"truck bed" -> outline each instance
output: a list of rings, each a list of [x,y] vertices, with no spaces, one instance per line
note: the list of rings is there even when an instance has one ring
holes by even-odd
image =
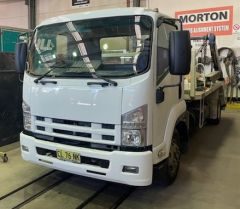
[[[212,87],[205,89],[207,90],[201,91],[195,91],[195,96],[191,97],[189,93],[189,91],[185,92],[184,97],[184,99],[188,101],[195,100],[201,100],[212,94],[212,93],[221,88],[223,88],[223,86],[222,82],[216,82],[216,83],[211,86]]]

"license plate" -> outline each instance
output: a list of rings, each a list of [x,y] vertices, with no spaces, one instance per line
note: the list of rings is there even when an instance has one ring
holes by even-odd
[[[56,153],[57,153],[57,157],[59,160],[68,161],[76,163],[81,163],[81,158],[79,153],[70,152],[70,151],[61,150],[57,150]]]

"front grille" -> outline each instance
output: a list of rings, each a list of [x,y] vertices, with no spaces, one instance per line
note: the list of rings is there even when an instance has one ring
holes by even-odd
[[[102,139],[110,141],[114,141],[114,136],[104,135],[102,135]]]
[[[44,117],[36,116],[36,120],[40,121],[44,121]]]
[[[67,145],[79,147],[86,148],[94,149],[98,150],[109,151],[120,150],[118,146],[104,144],[100,144],[88,142],[81,141],[69,139],[59,138],[60,137],[55,137],[39,134],[34,134],[34,137],[41,140],[45,141],[49,141],[54,143]]]
[[[85,127],[91,127],[91,123],[90,122],[76,121],[71,120],[57,119],[52,119],[52,122],[55,123],[63,124],[72,125],[80,126]]]
[[[64,139],[68,140],[79,141],[112,145],[120,144],[120,138],[121,134],[120,125],[111,124],[103,123],[96,123],[83,121],[69,120],[64,119],[50,118],[39,116],[35,116],[34,125],[35,129],[34,132],[38,134],[46,135],[51,137]]]
[[[45,127],[41,126],[37,126],[37,128],[36,126],[37,130],[45,131]]]
[[[77,136],[89,138],[91,138],[91,134],[87,133],[78,132],[68,131],[56,129],[53,129],[53,132],[56,133],[64,134],[68,135]]]
[[[109,160],[106,160],[95,158],[83,156],[79,155],[81,156],[81,164],[84,164],[97,166],[102,168],[106,168],[106,170],[109,166]],[[52,157],[57,158],[57,156],[56,151],[51,150],[38,147],[36,147],[36,150],[39,155]]]
[[[111,152],[114,151],[136,152],[140,152],[151,151],[153,150],[152,145],[150,145],[142,147],[132,147],[117,145],[95,143],[82,141],[69,139],[62,138],[36,133],[30,132],[32,131],[23,130],[23,134],[33,137],[38,140],[51,142],[52,143],[67,145],[81,147],[81,148],[85,148],[99,150]]]
[[[102,124],[102,128],[105,129],[114,129],[116,127],[112,124]]]

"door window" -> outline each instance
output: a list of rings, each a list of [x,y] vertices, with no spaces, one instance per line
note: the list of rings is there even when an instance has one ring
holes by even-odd
[[[163,23],[158,29],[157,52],[157,83],[158,85],[165,76],[166,76],[169,71],[169,33],[172,31],[176,30],[176,28],[174,26]]]

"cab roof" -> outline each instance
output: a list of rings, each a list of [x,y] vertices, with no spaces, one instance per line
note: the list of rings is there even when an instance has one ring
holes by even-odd
[[[40,23],[37,27],[53,24],[59,23],[66,22],[81,20],[88,19],[101,18],[108,17],[121,16],[140,15],[147,15],[152,17],[154,18],[157,13],[159,17],[159,13],[156,12],[152,10],[146,8],[136,7],[131,7],[129,8],[116,8],[100,10],[91,11],[85,12],[75,13],[59,16],[47,19]]]

